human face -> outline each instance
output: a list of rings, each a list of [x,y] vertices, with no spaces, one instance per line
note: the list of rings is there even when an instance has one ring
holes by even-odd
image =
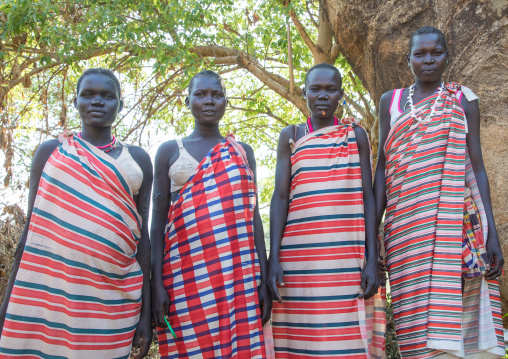
[[[437,34],[423,34],[414,36],[413,46],[411,52],[408,56],[408,62],[415,77],[417,79],[423,82],[433,82],[440,81],[446,66],[448,55],[444,48],[442,42]]]
[[[78,110],[80,116],[84,125],[96,128],[102,128],[111,126],[116,119],[118,113],[121,109],[123,105],[121,101],[116,87],[112,80],[107,76],[99,74],[90,74],[83,78],[79,90],[74,101],[75,106]]]
[[[187,106],[190,110],[196,121],[205,124],[217,124],[223,116],[225,112],[227,102],[221,82],[217,78],[201,76],[196,78],[193,83],[192,91],[185,101]]]
[[[337,72],[336,72],[331,69],[319,68],[312,71],[307,78],[307,84],[303,91],[304,96],[307,100],[307,106],[313,116],[320,118],[327,118],[332,117],[338,106],[339,102],[342,97],[343,93],[341,86],[341,80]]]

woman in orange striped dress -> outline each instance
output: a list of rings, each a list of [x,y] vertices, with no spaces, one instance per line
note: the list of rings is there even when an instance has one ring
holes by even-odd
[[[39,146],[32,161],[27,222],[19,243],[11,277],[0,312],[0,358],[129,358],[133,341],[144,340],[138,359],[147,355],[151,342],[150,249],[147,224],[152,178],[151,158],[141,147],[123,144],[112,135],[111,128],[122,108],[120,84],[112,71],[103,69],[89,69],[78,80],[76,97],[74,102],[82,121],[80,134],[66,133],[59,139],[48,140]]]
[[[278,146],[275,185],[271,206],[270,235],[269,283],[273,294],[278,302],[274,302],[272,321],[276,358],[375,358],[383,356],[384,333],[384,309],[381,305],[375,313],[374,296],[377,292],[379,283],[377,262],[378,250],[375,223],[375,208],[371,176],[370,147],[366,132],[351,119],[338,120],[334,115],[343,93],[340,73],[333,65],[319,64],[310,69],[306,76],[304,93],[311,116],[304,124],[286,127],[281,133]]]
[[[501,357],[504,353],[498,279],[504,262],[497,235],[490,200],[489,185],[482,158],[480,143],[480,117],[477,97],[467,88],[456,83],[442,84],[442,76],[449,57],[443,32],[426,25],[411,36],[407,61],[415,77],[415,83],[409,88],[390,91],[382,95],[380,103],[380,148],[375,183],[378,222],[385,211],[385,244],[397,338],[402,358],[462,357],[477,358]]]

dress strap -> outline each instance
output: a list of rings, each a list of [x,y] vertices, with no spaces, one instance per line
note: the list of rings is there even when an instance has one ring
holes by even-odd
[[[182,139],[181,138],[177,138],[179,139],[176,139],[177,144],[180,150],[185,149],[183,145]]]
[[[389,113],[390,111],[390,115],[395,114],[399,114],[403,112],[401,108],[400,107],[400,103],[402,95],[404,88],[400,89],[394,89],[393,91],[390,108]]]

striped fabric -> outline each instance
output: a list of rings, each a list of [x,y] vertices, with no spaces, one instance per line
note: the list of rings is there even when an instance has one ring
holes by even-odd
[[[214,147],[198,166],[198,171],[181,190],[178,198],[170,209],[166,237],[163,270],[163,278],[170,300],[169,321],[177,336],[176,341],[166,328],[157,328],[161,358],[266,358],[257,291],[257,281],[259,277],[259,268],[253,233],[253,218],[256,199],[256,188],[242,147],[235,142],[231,135]]]
[[[353,124],[345,124],[343,119],[340,125],[327,127],[311,133],[296,142],[292,149],[290,199],[289,210],[279,258],[283,269],[285,286],[278,289],[285,303],[274,302],[272,321],[276,358],[379,358],[384,356],[384,342],[385,320],[384,302],[379,294],[367,300],[357,298],[361,289],[361,274],[365,259],[365,231],[362,184],[359,154]]]
[[[464,114],[456,95],[461,86],[451,82],[447,85],[439,100],[435,116],[429,121],[418,122],[411,115],[409,110],[403,113],[391,129],[385,145],[387,206],[385,218],[385,243],[397,337],[401,353],[404,358],[454,357],[475,356],[485,358],[504,355],[498,281],[486,281],[484,277],[466,278],[463,289],[461,282],[464,194],[466,186],[470,189],[481,216],[485,241],[487,237],[487,222],[467,153]],[[416,105],[416,112],[425,118],[438,94],[434,94]]]
[[[136,210],[128,177],[117,164],[114,159],[78,137],[68,136],[53,153],[46,164],[40,181],[23,256],[10,299],[5,323],[0,341],[0,358],[128,358],[141,307],[142,272],[135,258],[140,231],[140,218]]]

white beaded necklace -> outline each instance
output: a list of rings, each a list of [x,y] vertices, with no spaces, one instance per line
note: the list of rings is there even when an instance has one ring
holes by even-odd
[[[415,84],[414,84],[410,86],[408,99],[410,104],[411,112],[412,115],[417,121],[422,122],[424,119],[417,116],[416,113],[412,98],[414,96],[414,92]],[[430,112],[427,118],[429,120],[433,118],[435,114],[438,101],[440,98],[444,88],[444,83],[441,83],[438,94],[433,104]]]

